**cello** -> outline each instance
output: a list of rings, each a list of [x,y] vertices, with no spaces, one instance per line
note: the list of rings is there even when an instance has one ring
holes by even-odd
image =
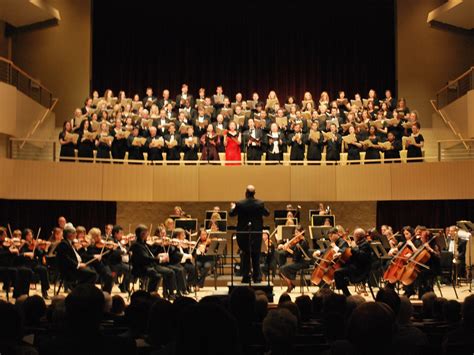
[[[390,282],[388,283],[394,284],[399,281],[404,271],[404,268],[408,262],[409,258],[412,256],[413,252],[409,247],[408,249],[409,243],[407,242],[399,252],[392,259],[390,264],[385,271],[383,278],[384,280]]]
[[[403,285],[408,286],[412,284],[417,278],[421,271],[420,267],[427,269],[430,267],[425,264],[430,260],[431,256],[430,252],[426,249],[430,242],[436,238],[434,235],[427,243],[425,243],[409,258],[407,263],[403,270],[403,272],[400,277],[400,281],[401,281]]]
[[[320,284],[321,280],[328,284],[332,283],[334,279],[335,272],[342,267],[348,262],[352,255],[351,248],[346,248],[342,254],[335,259],[334,256],[336,252],[332,247],[320,258],[316,258],[320,260],[316,265],[311,277],[311,282],[316,285]]]

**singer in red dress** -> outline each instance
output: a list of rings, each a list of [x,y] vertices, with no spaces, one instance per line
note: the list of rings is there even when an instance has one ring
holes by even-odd
[[[240,149],[241,141],[241,133],[237,131],[237,127],[235,122],[231,121],[229,124],[228,131],[225,133],[224,138],[225,151],[226,157],[226,161],[233,161],[230,163],[226,163],[226,165],[240,165],[241,157],[241,147]]]

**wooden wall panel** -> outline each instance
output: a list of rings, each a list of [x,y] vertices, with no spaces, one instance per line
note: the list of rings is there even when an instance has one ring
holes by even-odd
[[[291,196],[292,200],[309,201],[320,201],[336,200],[336,167],[332,166],[295,166],[291,168]]]
[[[154,182],[153,177],[153,171],[151,167],[138,165],[117,165],[103,165],[103,176],[102,180],[103,190],[103,200],[114,201],[151,201],[153,198],[153,186]]]
[[[83,169],[84,165],[76,163],[70,163],[58,164],[53,162],[31,161],[23,161],[19,160],[14,162],[12,169],[14,179],[11,184],[7,195],[8,198],[23,199],[67,200],[71,199],[78,200],[102,200],[101,166],[91,166]]]
[[[178,166],[156,166],[149,169],[153,169],[153,201],[199,201],[199,181],[198,166],[188,166],[184,167]]]
[[[290,184],[290,167],[280,166],[235,166],[231,167],[205,166],[199,167],[199,201],[217,201],[221,200],[230,201],[238,200],[243,198],[246,186],[252,183],[256,188],[258,198],[264,199],[270,201],[283,201],[291,199]]]
[[[336,168],[336,191],[337,195],[336,199],[340,201],[366,201],[387,200],[391,200],[391,184],[390,165],[386,164],[378,165],[359,165],[341,166]]]
[[[474,199],[474,186],[471,182],[474,171],[474,161],[360,166],[317,167],[301,166],[242,166],[236,167],[214,166],[173,166],[163,167],[99,164],[64,163],[0,159],[0,198],[17,199],[135,201],[191,202],[232,201],[243,199],[245,188],[248,184],[256,185],[257,197],[267,201],[299,201],[303,202],[334,201],[419,200],[450,199]]]
[[[419,200],[442,199],[470,199],[474,198],[474,186],[472,183],[472,177],[474,173],[474,161],[467,161],[463,162],[449,162],[435,163],[391,165],[392,200]]]

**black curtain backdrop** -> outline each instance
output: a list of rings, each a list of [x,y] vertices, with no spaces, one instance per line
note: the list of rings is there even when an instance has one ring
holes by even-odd
[[[444,228],[454,224],[459,220],[474,220],[474,200],[427,200],[425,201],[381,201],[377,202],[377,226],[379,227],[384,224],[391,225],[394,229],[394,231],[399,230],[404,226],[409,225],[413,227],[417,225],[423,225],[429,228]]]
[[[93,73],[91,86],[102,94],[108,87],[114,91],[125,90],[128,97],[138,92],[141,98],[147,85],[151,85],[159,96],[164,88],[170,89],[172,97],[178,93],[183,82],[188,82],[192,94],[196,96],[200,86],[206,88],[208,95],[215,93],[215,87],[219,84],[224,85],[224,93],[232,98],[239,90],[247,99],[255,90],[265,99],[270,90],[275,89],[281,102],[289,95],[295,95],[299,102],[307,89],[317,98],[324,89],[334,98],[338,90],[344,89],[348,97],[360,92],[364,98],[371,87],[381,96],[387,87],[395,92],[395,23],[394,0],[377,0],[349,1],[333,0],[325,2],[293,1],[286,3],[259,1],[254,3],[236,2],[199,2],[194,4],[146,0],[124,1],[94,1],[93,3]]]
[[[57,224],[57,220],[59,216],[63,216],[75,226],[81,225],[87,228],[98,227],[102,230],[107,223],[116,224],[116,202],[90,201],[53,201],[31,200],[0,200],[0,225],[6,227],[9,222],[12,229],[18,229],[31,228],[36,232],[40,226],[42,228],[41,237],[44,238],[49,237],[51,231]]]

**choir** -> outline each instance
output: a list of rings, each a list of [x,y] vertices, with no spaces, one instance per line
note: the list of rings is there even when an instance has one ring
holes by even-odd
[[[383,97],[379,98],[374,90],[369,91],[366,99],[357,93],[352,100],[347,98],[344,91],[339,92],[336,99],[331,100],[327,92],[323,92],[318,99],[314,99],[310,91],[305,93],[300,103],[293,96],[281,103],[275,91],[270,91],[266,99],[261,99],[258,93],[253,93],[251,100],[244,100],[242,93],[237,93],[233,102],[224,93],[222,86],[217,86],[215,95],[207,95],[205,88],[200,88],[197,98],[189,93],[187,84],[183,84],[180,92],[173,101],[168,90],[163,90],[161,98],[156,97],[152,88],[147,88],[144,98],[136,94],[128,99],[122,90],[116,98],[111,90],[106,90],[101,98],[96,90],[91,97],[86,99],[82,108],[76,109],[73,118],[65,122],[59,137],[61,161],[93,161],[94,157],[105,163],[112,158],[119,162],[126,158],[139,163],[144,160],[159,164],[163,161],[200,161],[209,163],[225,159],[228,165],[242,164],[242,160],[254,165],[263,159],[277,164],[283,161],[285,152],[289,154],[289,160],[295,162],[307,161],[316,164],[324,159],[327,164],[336,164],[345,153],[348,162],[357,163],[362,159],[368,162],[400,162],[400,151],[406,150],[407,161],[412,162],[422,161],[424,141],[416,111],[409,111],[405,98],[395,99],[390,90],[386,90]]]

